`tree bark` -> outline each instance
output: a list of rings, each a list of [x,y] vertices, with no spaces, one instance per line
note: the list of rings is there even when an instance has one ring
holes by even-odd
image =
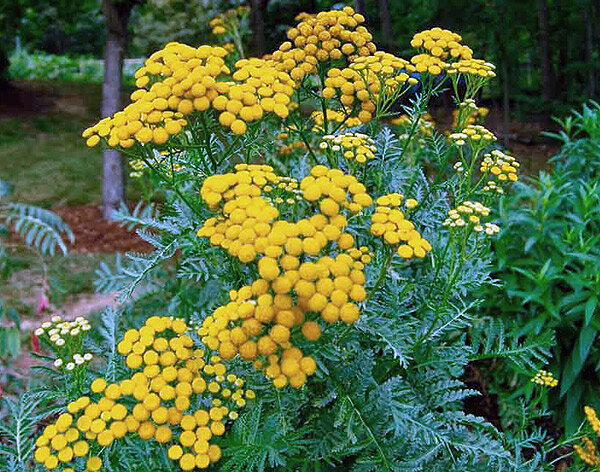
[[[388,0],[379,0],[379,7],[381,30],[382,43],[388,52],[392,52],[393,44],[393,32]]]
[[[595,71],[593,65],[593,32],[591,18],[592,11],[589,11],[586,7],[582,11],[582,17],[585,29],[585,57],[587,65],[588,93],[589,97],[595,97]],[[590,5],[590,10],[593,8]]]
[[[260,57],[266,54],[266,45],[265,24],[264,19],[268,3],[268,0],[251,0],[250,24],[252,32],[252,52],[255,57]]]
[[[554,96],[554,78],[552,66],[552,60],[550,52],[550,41],[548,17],[548,13],[547,0],[538,0],[538,10],[539,38],[540,57],[542,68],[542,94],[545,99],[552,99]]]
[[[10,63],[7,55],[3,47],[0,46],[0,87],[2,84],[7,85],[8,81],[8,70]]]
[[[355,3],[355,11],[365,16],[366,12],[366,9],[365,0],[355,0],[354,5]]]
[[[132,8],[137,2],[133,0],[102,0],[102,6],[106,31],[106,39],[104,55],[104,74],[102,92],[102,107],[101,112],[103,117],[111,116],[122,107],[122,73],[127,37],[127,26]],[[117,150],[108,149],[103,152],[103,177],[102,184],[103,216],[106,220],[110,220],[114,211],[124,199],[124,172],[122,156]]]

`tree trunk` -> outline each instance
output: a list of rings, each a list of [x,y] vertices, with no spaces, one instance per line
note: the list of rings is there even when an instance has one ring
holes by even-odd
[[[102,117],[109,117],[122,107],[122,73],[127,36],[127,26],[132,8],[136,2],[129,0],[102,0],[102,6],[106,31],[106,39],[104,55],[104,75],[102,91]],[[122,156],[117,150],[108,149],[103,152],[103,179],[102,183],[103,217],[107,220],[111,219],[113,211],[118,208],[120,204],[124,199],[124,173]]]
[[[8,76],[9,60],[4,48],[0,46],[0,86],[8,84]]]
[[[548,13],[547,0],[538,0],[538,12],[539,34],[540,57],[542,68],[542,94],[545,99],[552,99],[554,96],[554,79],[552,65],[552,59],[550,53],[550,39],[548,17]]]
[[[355,9],[356,11],[364,16],[366,15],[366,9],[365,0],[355,0],[354,5],[355,3]]]
[[[260,57],[266,54],[266,45],[265,26],[264,19],[268,3],[268,0],[251,0],[250,25],[252,32],[252,54],[257,57]]]
[[[582,17],[585,29],[585,59],[587,64],[588,94],[589,97],[595,97],[595,71],[593,65],[593,32],[591,18],[590,18],[592,11],[590,11],[586,8],[583,8],[582,13]]]
[[[379,7],[381,30],[382,43],[388,52],[392,52],[393,44],[393,33],[388,0],[379,0]]]

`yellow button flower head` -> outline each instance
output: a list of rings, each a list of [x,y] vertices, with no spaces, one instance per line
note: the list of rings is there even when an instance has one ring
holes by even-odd
[[[399,208],[403,199],[403,195],[397,193],[393,193],[382,196],[377,199],[377,206],[374,213],[371,218],[371,225],[370,230],[372,234],[382,237],[386,243],[397,247],[397,252],[400,257],[407,259],[415,257],[423,258],[432,248],[429,242],[421,236],[412,223],[406,219],[404,214]],[[405,206],[414,208],[416,201],[413,199],[408,199]]]
[[[490,178],[482,189],[485,191],[503,193],[502,184],[518,181],[518,169],[520,166],[519,162],[513,157],[506,154],[499,150],[493,150],[491,153],[485,154],[480,166],[481,173],[487,173]]]
[[[419,119],[417,130],[422,136],[427,137],[432,136],[435,129],[435,122],[429,113],[424,113]],[[398,136],[402,139],[408,139],[410,129],[412,125],[412,120],[408,115],[404,114],[390,120],[391,125],[398,126],[401,130],[401,134]]]
[[[233,8],[221,13],[208,22],[211,29],[212,34],[217,35],[222,35],[229,32],[235,34],[236,29],[239,28],[240,24],[249,14],[250,8],[242,5],[236,8]]]
[[[288,74],[277,69],[273,61],[255,58],[237,60],[232,77],[235,82],[222,82],[218,83],[221,93],[212,103],[213,108],[221,112],[219,119],[222,125],[231,127],[232,131],[237,134],[243,134],[246,130],[246,123],[262,118],[264,112],[272,112],[281,118],[286,118],[292,108],[291,97],[294,91],[295,84]]]
[[[370,160],[374,159],[377,148],[372,138],[362,133],[347,133],[335,136],[331,135],[324,136],[322,141],[319,146],[321,150],[328,150],[341,153],[344,158],[349,161],[355,161],[362,164]]]
[[[501,229],[495,224],[488,222],[483,223],[482,219],[490,215],[490,209],[478,202],[464,201],[464,202],[448,212],[448,217],[442,224],[452,229],[468,228],[467,229],[490,236],[497,234]]]
[[[453,58],[466,59],[471,59],[472,55],[472,50],[467,46],[461,44],[462,38],[461,36],[448,30],[442,29],[438,27],[420,32],[414,35],[410,43],[412,47],[421,49],[425,51],[430,55],[444,60]]]
[[[474,147],[482,147],[497,140],[495,135],[484,127],[480,125],[468,124],[461,132],[449,134],[449,140],[458,146],[462,146],[468,143]]]
[[[320,133],[324,131],[325,117],[329,123],[334,122],[338,124],[336,128],[341,131],[347,128],[351,128],[360,126],[364,123],[356,116],[351,116],[351,108],[348,107],[340,110],[326,109],[326,115],[323,114],[322,110],[316,110],[311,113],[311,118],[315,124],[313,131]]]
[[[558,379],[556,379],[552,373],[542,369],[537,372],[535,376],[531,380],[531,382],[552,388],[558,386]]]
[[[422,73],[427,72],[433,75],[439,75],[451,66],[438,57],[427,54],[418,54],[410,58],[411,63],[414,64],[416,71]]]
[[[319,13],[315,16],[306,16],[295,28],[291,28],[287,33],[288,41],[284,42],[270,57],[277,63],[280,70],[289,71],[291,78],[298,82],[307,74],[315,72],[317,63],[345,58],[350,60],[357,56],[367,56],[375,52],[376,48],[372,41],[372,36],[364,26],[358,26],[365,21],[363,16],[354,12],[349,6],[342,9]]]
[[[575,445],[573,446],[576,453],[583,462],[591,467],[600,467],[600,457],[597,450],[595,442],[585,435],[582,439],[582,444]],[[594,409],[588,406],[584,406],[584,411],[587,419],[597,437],[600,437],[600,421]]]
[[[418,81],[414,78],[410,77],[410,73],[415,72],[415,67],[405,60],[388,53],[377,51],[373,55],[356,57],[350,63],[346,69],[331,68],[328,72],[323,91],[323,97],[329,99],[336,97],[345,107],[350,108],[356,103],[361,104],[357,114],[361,123],[367,123],[375,112],[384,113],[399,96],[408,89],[404,84],[413,85]]]
[[[480,59],[463,59],[459,61],[451,64],[448,70],[448,74],[455,74],[457,73],[474,76],[482,78],[492,78],[496,76],[495,67],[493,64]]]
[[[89,146],[95,146],[100,142],[100,138],[106,138],[108,146],[129,148],[137,141],[141,144],[152,142],[157,145],[164,145],[172,135],[177,135],[187,123],[183,117],[193,112],[207,110],[218,95],[216,78],[223,73],[230,73],[222,58],[228,54],[224,48],[211,46],[201,46],[196,48],[176,42],[172,42],[150,56],[142,67],[135,74],[137,90],[131,94],[132,103],[112,117],[106,118],[82,133]]]

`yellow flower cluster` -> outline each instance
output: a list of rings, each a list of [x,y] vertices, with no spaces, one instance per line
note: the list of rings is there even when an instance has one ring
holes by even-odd
[[[295,85],[287,73],[276,70],[275,63],[262,59],[253,58],[238,60],[235,65],[237,70],[233,73],[232,77],[237,83],[228,82],[224,83],[221,95],[213,100],[212,107],[221,112],[218,119],[222,125],[230,127],[235,134],[243,134],[246,130],[245,122],[257,120],[263,116],[263,112],[272,112],[281,118],[287,117],[290,111],[291,99]]]
[[[531,382],[552,388],[558,386],[558,381],[551,372],[542,369],[537,372],[535,376],[531,380]]]
[[[597,450],[595,443],[586,436],[585,435],[582,439],[583,445],[576,444],[573,447],[579,458],[586,464],[591,467],[595,467],[600,468],[600,457]]]
[[[372,138],[362,133],[348,133],[340,135],[325,135],[322,142],[319,145],[320,149],[325,150],[329,149],[334,152],[341,152],[344,158],[350,161],[355,161],[359,163],[365,163],[369,160],[374,159],[377,149]]]
[[[278,154],[285,156],[290,155],[294,150],[301,149],[305,149],[306,147],[305,143],[302,141],[295,141],[297,142],[288,143],[290,144],[280,146],[278,150]]]
[[[450,65],[447,71],[450,75],[458,73],[481,78],[492,78],[496,76],[494,64],[485,61],[480,59],[472,59],[463,59]]]
[[[443,225],[452,228],[471,228],[477,232],[484,232],[486,235],[491,236],[498,233],[500,229],[497,225],[488,222],[482,223],[481,219],[490,215],[490,209],[478,202],[466,201],[448,212],[449,217],[444,221]]]
[[[435,129],[435,122],[429,113],[424,113],[419,119],[417,130],[420,134],[427,137],[432,136]],[[412,124],[411,118],[408,115],[404,114],[391,120],[390,123],[395,126],[398,126],[404,129],[406,132],[400,135],[400,139],[404,139],[408,138],[408,131]]]
[[[468,141],[471,145],[482,146],[486,145],[497,140],[495,135],[484,127],[480,125],[468,124],[460,133],[452,133],[449,137],[451,141],[458,146],[464,146]]]
[[[494,150],[489,153],[484,155],[480,168],[481,173],[489,173],[493,175],[498,182],[491,180],[490,179],[482,189],[486,191],[494,191],[498,193],[503,193],[503,189],[498,184],[498,183],[514,182],[518,181],[518,177],[517,173],[520,166],[519,162],[513,157],[506,154],[499,150]]]
[[[139,330],[129,329],[117,346],[118,352],[126,357],[125,362],[129,369],[136,371],[131,377],[120,382],[108,384],[103,377],[96,378],[90,385],[91,396],[82,396],[68,405],[67,410],[52,424],[47,426],[36,442],[35,460],[49,469],[55,468],[58,463],[67,463],[87,456],[86,470],[95,471],[102,469],[102,460],[97,456],[89,454],[94,440],[100,447],[107,447],[129,433],[137,434],[142,440],[153,440],[168,445],[168,456],[184,470],[207,467],[222,456],[219,446],[211,443],[211,438],[224,434],[227,421],[236,419],[239,415],[237,411],[255,396],[253,390],[243,390],[243,380],[229,373],[218,356],[207,357],[203,350],[193,350],[193,340],[187,333],[190,327],[181,319],[151,316]],[[198,396],[203,395],[211,399],[210,407],[198,409]]]
[[[392,193],[377,198],[377,206],[374,213],[371,218],[371,225],[370,230],[372,234],[383,237],[384,241],[388,244],[397,246],[397,252],[400,257],[407,259],[414,257],[423,258],[432,248],[430,244],[426,239],[422,238],[420,234],[415,228],[412,222],[406,219],[404,213],[398,208],[401,204],[403,199],[403,195],[396,193]],[[418,203],[413,199],[408,199],[405,204],[409,209],[415,207]]]
[[[247,16],[250,11],[250,7],[241,5],[236,8],[230,9],[218,15],[209,22],[209,25],[212,29],[212,34],[219,35],[226,33],[232,26],[232,24],[238,24],[244,16]]]
[[[454,109],[452,113],[452,122],[451,129],[456,129],[459,125],[458,120],[461,119],[461,128],[468,125],[482,124],[483,120],[489,113],[489,109],[485,107],[478,107],[474,99],[467,99],[460,103],[458,109]]]
[[[435,76],[439,75],[445,70],[449,68],[449,64],[445,62],[438,57],[427,54],[418,54],[410,58],[411,63],[415,65],[414,66],[417,72],[422,73],[427,72]]]
[[[410,43],[413,48],[421,48],[426,51],[429,55],[443,59],[451,58],[470,59],[472,56],[472,50],[467,46],[461,44],[462,38],[461,36],[448,30],[442,29],[438,27],[420,32],[414,35]]]
[[[288,384],[298,388],[305,383],[306,376],[314,373],[317,364],[291,343],[292,329],[297,328],[306,340],[315,341],[321,336],[320,324],[306,316],[310,312],[319,314],[324,322],[331,323],[341,320],[352,324],[359,316],[358,304],[366,299],[364,265],[370,258],[366,248],[355,248],[354,237],[342,231],[348,222],[343,212],[357,213],[373,203],[365,188],[356,178],[341,171],[318,165],[300,183],[303,200],[315,208],[313,217],[292,223],[279,218],[280,212],[262,196],[265,185],[270,187],[279,180],[269,166],[238,164],[235,173],[212,176],[206,179],[201,190],[201,196],[215,211],[221,203],[220,217],[207,219],[197,236],[210,238],[211,244],[220,245],[244,263],[249,263],[259,256],[257,267],[260,278],[251,285],[230,293],[230,303],[219,308],[204,321],[198,332],[204,344],[225,359],[230,359],[239,354],[242,359],[249,361],[260,355],[268,360],[269,365],[264,371],[277,388],[281,388]],[[329,247],[327,255],[320,255],[324,247]]]
[[[297,14],[294,19],[295,21],[300,22],[305,20],[314,18],[317,15],[313,13],[303,12],[301,12]]]
[[[581,460],[588,465],[592,467],[596,467],[600,469],[600,458],[595,443],[586,436],[582,438],[583,445],[574,445],[574,449]],[[597,437],[600,437],[600,421],[594,409],[588,406],[584,406],[584,411],[587,419]]]
[[[287,33],[288,41],[284,42],[271,56],[279,65],[280,70],[288,71],[293,79],[298,83],[306,75],[316,71],[316,65],[320,62],[345,58],[351,59],[357,56],[367,56],[375,52],[376,48],[372,41],[372,36],[364,26],[358,26],[365,21],[363,16],[354,12],[349,6],[342,9],[319,13],[315,16],[306,18],[294,28],[289,29]]]
[[[361,126],[363,123],[359,118],[350,116],[351,110],[345,110],[339,111],[331,109],[326,109],[326,117],[328,122],[334,122],[339,124],[339,130]],[[324,116],[322,110],[316,110],[311,113],[311,118],[315,124],[312,131],[319,132],[324,131]]]
[[[170,162],[170,160],[165,157],[166,153],[163,152],[159,153],[155,153],[148,157],[147,159],[152,167],[159,170],[164,174],[170,177],[173,177],[173,172],[177,173],[185,169],[186,167],[176,162]],[[146,170],[149,169],[148,165],[143,159],[133,159],[128,163],[132,170],[129,174],[130,177],[135,178],[141,178]]]
[[[135,141],[144,144],[151,142],[157,145],[165,144],[172,135],[178,134],[187,123],[182,117],[190,114],[196,110],[202,111],[208,109],[215,98],[219,96],[220,86],[216,79],[221,73],[230,73],[223,59],[228,52],[222,47],[202,46],[195,48],[176,42],[172,42],[150,56],[145,63],[135,74],[137,90],[131,94],[132,103],[110,118],[105,118],[95,125],[85,130],[82,135],[87,139],[87,146],[96,146],[102,138],[107,138],[109,146],[132,147]]]
[[[365,57],[357,57],[344,69],[333,68],[328,71],[327,76],[324,82],[325,87],[322,92],[323,97],[327,99],[337,97],[344,107],[352,106],[356,101],[360,102],[360,111],[357,116],[363,124],[370,121],[373,114],[381,104],[381,99],[389,99],[397,95],[404,84],[414,85],[418,82],[415,78],[409,77],[409,73],[414,72],[416,68],[403,59],[388,53],[378,51],[373,54]]]

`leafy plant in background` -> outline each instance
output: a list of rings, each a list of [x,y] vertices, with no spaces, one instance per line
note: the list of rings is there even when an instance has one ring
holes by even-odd
[[[553,159],[555,168],[552,173],[542,172],[538,177],[516,187],[516,192],[502,203],[500,209],[504,228],[494,247],[496,258],[494,274],[500,285],[487,288],[483,309],[492,316],[516,325],[514,336],[543,336],[548,329],[555,334],[556,343],[550,368],[560,378],[560,386],[550,398],[558,422],[565,425],[568,432],[574,432],[583,420],[582,404],[598,405],[600,399],[598,391],[600,352],[597,348],[600,289],[600,105],[591,101],[583,110],[559,122],[564,130],[552,136],[562,141],[563,149]]]
[[[517,175],[517,160],[495,148],[493,134],[480,125],[468,124],[471,108],[464,105],[494,74],[492,64],[474,58],[458,34],[436,28],[416,34],[410,44],[417,50],[409,61],[376,50],[362,16],[348,8],[306,16],[268,59],[242,59],[229,67],[225,48],[171,43],[152,55],[135,75],[137,89],[125,109],[83,131],[88,146],[103,144],[122,150],[138,175],[151,174],[150,190],[164,197],[161,204],[122,209],[116,216],[157,249],[149,255],[131,255],[99,270],[98,289],[137,296],[122,313],[109,310],[103,316],[100,375],[82,362],[79,387],[56,392],[52,385],[68,385],[60,372],[47,393],[61,411],[36,435],[33,455],[22,459],[34,470],[159,470],[170,471],[208,468],[225,471],[304,470],[520,471],[552,469],[544,460],[550,446],[531,420],[538,415],[537,404],[522,405],[521,422],[505,433],[464,409],[463,400],[479,394],[461,381],[466,364],[476,360],[505,359],[534,374],[547,359],[548,337],[510,338],[501,323],[481,316],[479,292],[490,281],[491,243],[498,231],[493,211]],[[441,93],[449,85],[459,108],[456,132],[446,139],[435,132],[421,138],[418,130],[431,98]],[[402,97],[411,99],[405,110],[411,123],[401,141],[383,122],[394,113],[391,105]],[[62,331],[72,333],[75,321],[56,320],[55,325],[41,327],[55,356],[71,338],[59,344]],[[14,447],[1,450],[14,463]],[[418,137],[425,146],[411,146]]]
[[[42,255],[54,255],[58,249],[66,256],[67,250],[66,241],[73,242],[73,235],[69,227],[55,214],[50,211],[31,205],[10,201],[11,188],[9,184],[0,179],[0,280],[4,280],[9,277],[13,267],[10,251],[11,246],[19,246],[21,242],[39,254],[41,263],[43,263]],[[20,319],[18,313],[12,308],[4,305],[0,291],[0,360],[9,357],[16,357],[20,349],[21,339]],[[8,242],[9,231],[13,231],[21,240]]]
[[[12,79],[21,80],[34,80],[96,82],[102,82],[104,67],[102,60],[84,57],[72,57],[64,55],[57,55],[40,52],[29,52],[24,49],[17,49],[10,57],[9,75]],[[131,82],[135,71],[139,66],[141,61],[129,59],[124,62],[123,74],[126,82]]]

